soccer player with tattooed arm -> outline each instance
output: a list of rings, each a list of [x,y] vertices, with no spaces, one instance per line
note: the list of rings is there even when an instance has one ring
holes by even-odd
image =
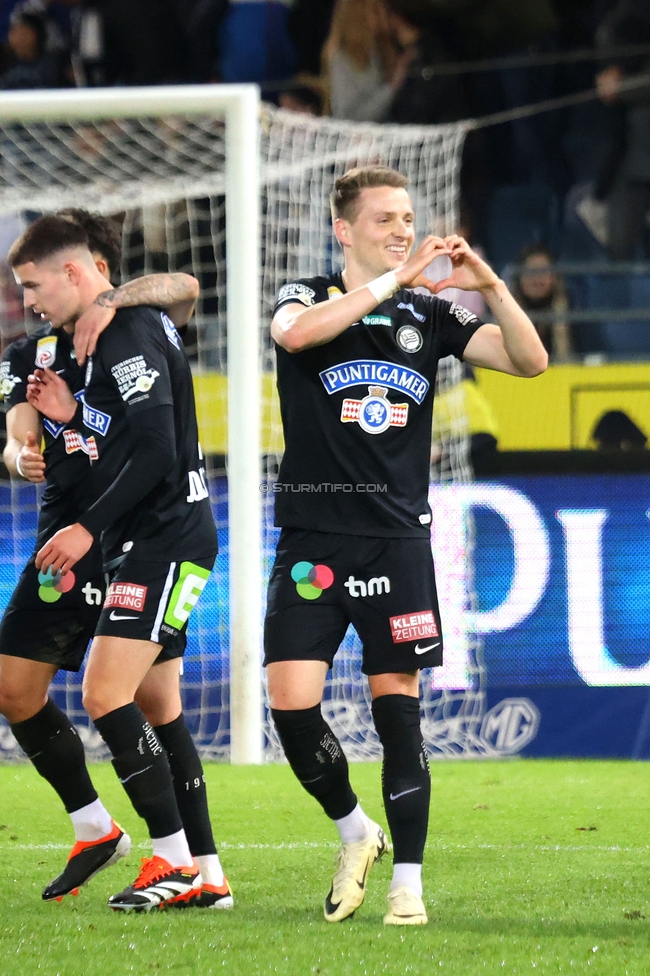
[[[4,618],[0,637],[0,701],[23,709],[12,729],[41,774],[55,787],[71,816],[77,841],[63,873],[44,890],[43,898],[61,897],[128,852],[130,841],[101,804],[89,780],[82,747],[71,723],[47,696],[49,682],[59,667],[78,671],[87,646],[103,617],[144,623],[148,614],[107,612],[106,605],[120,607],[129,585],[110,586],[105,597],[99,534],[121,518],[133,532],[108,571],[115,577],[127,554],[146,554],[146,541],[141,541],[143,523],[129,505],[138,509],[139,493],[147,497],[148,513],[163,537],[171,516],[157,520],[151,509],[187,494],[188,475],[165,467],[176,456],[181,466],[193,455],[191,447],[162,446],[163,436],[157,432],[157,449],[144,456],[161,462],[143,478],[137,463],[107,500],[105,490],[121,472],[96,463],[111,425],[125,451],[138,446],[131,427],[170,434],[169,420],[174,397],[188,400],[183,429],[191,440],[193,403],[190,370],[174,325],[166,313],[142,307],[143,302],[166,307],[181,327],[191,314],[198,290],[196,281],[187,275],[153,275],[107,291],[101,256],[109,250],[99,238],[106,222],[80,211],[72,223],[61,215],[37,220],[13,246],[9,257],[25,289],[25,304],[50,321],[43,338],[7,364],[19,362],[30,375],[11,376],[21,391],[20,408],[44,414],[45,457],[24,449],[15,453],[21,472],[38,482],[44,464],[48,483],[39,526],[38,548],[67,526],[86,515],[92,525],[76,558],[65,566],[32,558]],[[149,799],[153,804],[159,792],[174,812],[155,823],[165,839],[157,848],[190,866],[191,882],[170,883],[159,902],[230,908],[232,897],[214,846],[201,763],[182,715],[179,688],[179,659],[185,643],[186,616],[168,627],[157,649],[154,668],[139,667],[143,677],[134,690],[143,739],[155,752],[156,780]],[[116,319],[99,343],[129,343],[133,349],[153,344],[160,370],[150,369],[139,393],[133,419],[94,411],[85,400],[94,359],[84,368],[80,365],[114,315]],[[200,550],[216,550],[216,539],[209,505],[188,522],[203,529]],[[134,584],[134,607],[148,610],[147,586]],[[158,891],[150,898],[131,897],[127,908],[149,907],[158,902]],[[15,644],[22,628],[29,632],[29,655]],[[187,614],[204,583],[208,571],[202,566]],[[161,377],[159,397],[150,397],[153,375]],[[19,682],[27,671],[32,675],[33,691]],[[170,842],[168,825],[183,825]],[[192,580],[187,564],[181,564],[180,575]],[[178,581],[167,563],[169,586]],[[177,518],[184,515],[182,503],[173,510]],[[204,878],[196,869],[193,857],[200,863]],[[78,348],[78,358],[72,350],[73,336]],[[169,482],[178,480],[175,496]]]
[[[390,847],[383,829],[365,815],[351,786],[346,756],[320,711],[325,677],[350,622],[363,643],[362,671],[368,676],[374,723],[383,748],[382,792],[395,857],[384,924],[411,925],[427,923],[421,873],[429,817],[430,781],[428,762],[420,728],[419,679],[421,669],[441,666],[443,641],[430,544],[429,465],[434,386],[438,361],[450,354],[473,365],[531,378],[545,370],[548,358],[533,324],[492,269],[459,236],[427,236],[414,251],[414,215],[405,177],[392,169],[376,166],[352,170],[337,180],[331,198],[334,233],[343,251],[343,272],[290,282],[279,290],[272,323],[285,447],[277,483],[276,522],[282,529],[269,585],[265,635],[265,663],[272,716],[289,763],[298,779],[336,824],[341,842],[337,870],[324,905],[325,918],[332,923],[351,916],[363,901],[369,869]],[[466,309],[435,296],[446,287],[482,292],[493,321],[485,325]],[[451,259],[451,274],[435,285],[424,271],[441,254]],[[424,286],[430,295],[410,290]]]

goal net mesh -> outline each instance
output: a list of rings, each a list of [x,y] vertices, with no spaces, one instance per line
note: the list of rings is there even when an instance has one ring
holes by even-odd
[[[39,214],[74,205],[115,217],[122,227],[122,279],[159,271],[185,271],[197,276],[202,290],[186,345],[193,363],[202,444],[209,461],[210,486],[221,546],[215,573],[191,618],[182,681],[186,717],[205,758],[227,758],[229,749],[229,672],[226,289],[225,204],[225,121],[213,116],[171,116],[162,118],[0,125],[0,260],[21,227]],[[384,163],[408,176],[419,233],[450,233],[456,228],[460,159],[466,126],[415,127],[368,125],[313,118],[263,106],[261,112],[262,225],[261,230],[262,334],[260,372],[263,391],[262,457],[264,573],[268,578],[279,531],[273,525],[272,486],[283,451],[279,406],[275,392],[274,356],[269,327],[275,294],[286,280],[332,272],[341,266],[341,255],[332,235],[328,198],[334,180],[352,166]],[[425,739],[432,755],[480,754],[480,726],[484,708],[480,646],[464,629],[463,616],[471,604],[471,523],[465,518],[452,535],[444,503],[436,496],[432,537],[437,566],[446,648],[452,665],[422,679]],[[328,679],[324,712],[352,759],[378,758],[380,750],[371,719],[367,684],[360,673],[360,642],[350,627]],[[450,358],[440,364],[434,432],[436,448],[432,465],[432,493],[472,479],[460,364]],[[0,610],[4,607],[33,544],[39,498],[33,486],[13,484],[0,487]],[[104,756],[101,742],[81,707],[81,674],[59,673],[52,694],[74,721],[91,755]],[[5,269],[0,276],[0,320],[4,346],[18,330],[15,285]],[[265,726],[265,757],[271,761],[283,758],[279,742],[267,715]],[[0,757],[13,758],[20,754],[4,719],[0,723]]]

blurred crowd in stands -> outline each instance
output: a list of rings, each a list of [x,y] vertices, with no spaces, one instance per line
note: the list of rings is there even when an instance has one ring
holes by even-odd
[[[650,266],[638,265],[637,274],[613,262],[648,262],[650,199],[650,0],[146,0],[0,0],[1,89],[253,81],[261,85],[264,98],[288,110],[363,122],[434,124],[487,116],[552,99],[568,99],[565,107],[470,131],[465,146],[461,182],[463,224],[472,240],[510,281],[522,303],[530,309],[552,357],[560,362],[587,355],[633,356],[650,354],[650,322],[570,317],[571,309],[603,308],[610,312],[650,304]],[[570,96],[596,87],[599,97],[571,103]]]

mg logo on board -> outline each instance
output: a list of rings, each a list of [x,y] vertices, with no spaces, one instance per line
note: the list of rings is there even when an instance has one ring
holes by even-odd
[[[519,752],[535,738],[539,727],[540,713],[536,706],[528,698],[507,698],[500,702],[486,713],[482,722],[480,737],[492,751],[501,754],[513,754]]]

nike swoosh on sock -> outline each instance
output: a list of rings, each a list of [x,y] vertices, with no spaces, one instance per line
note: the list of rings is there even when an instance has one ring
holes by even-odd
[[[136,776],[141,774],[147,771],[152,768],[153,768],[153,764],[151,764],[142,770],[134,772],[125,778],[120,780],[121,783],[124,784],[128,782],[128,781]]]
[[[401,797],[406,795],[417,791],[422,788],[419,786],[414,788],[408,789],[399,793],[395,794],[390,793],[389,796],[390,800],[395,800]]]

